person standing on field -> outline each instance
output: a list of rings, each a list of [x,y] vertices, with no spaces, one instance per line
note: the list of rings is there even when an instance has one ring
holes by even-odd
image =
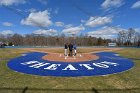
[[[74,49],[74,56],[76,56],[77,50],[76,52],[76,47],[77,47],[75,43],[73,47]]]
[[[64,56],[68,56],[67,52],[68,48],[68,46],[65,42],[64,51]]]
[[[73,48],[73,44],[71,42],[69,45],[69,54],[71,57],[73,53],[72,52]]]

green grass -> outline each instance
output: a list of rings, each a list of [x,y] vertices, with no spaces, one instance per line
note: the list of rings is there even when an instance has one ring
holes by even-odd
[[[44,77],[33,75],[29,75],[16,72],[13,71],[8,68],[7,65],[8,60],[17,56],[28,51],[26,51],[19,49],[0,49],[0,93],[140,93],[140,60],[135,60],[135,67],[128,71],[122,73],[105,76],[85,77]],[[132,48],[134,49],[125,49],[118,51],[114,51],[125,57],[130,58],[139,58],[140,56],[140,52],[139,54],[140,49],[136,49]]]

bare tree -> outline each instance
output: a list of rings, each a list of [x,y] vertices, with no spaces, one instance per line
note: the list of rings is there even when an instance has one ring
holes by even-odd
[[[123,30],[119,32],[118,35],[118,39],[119,45],[123,46],[126,41],[127,41],[126,38],[126,33],[127,35],[126,31]]]
[[[127,43],[126,41],[127,45],[128,46],[132,45],[133,42],[134,44],[135,31],[133,28],[129,28],[127,34]]]
[[[14,45],[19,46],[23,46],[23,39],[24,39],[22,35],[18,34],[14,34],[13,36],[9,38],[9,42],[12,42]]]

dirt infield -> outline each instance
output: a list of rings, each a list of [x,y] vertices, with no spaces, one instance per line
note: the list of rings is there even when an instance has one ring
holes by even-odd
[[[40,52],[47,53],[47,55],[42,57],[42,59],[51,61],[68,62],[81,62],[93,60],[98,60],[96,59],[100,58],[92,53],[96,53],[106,51],[114,51],[122,49],[123,48],[90,48],[86,47],[88,48],[78,48],[77,51],[77,55],[75,56],[70,57],[68,56],[69,57],[64,56],[64,49],[62,48],[25,48],[21,50],[25,50],[31,52]]]
[[[53,54],[55,53],[51,53],[47,55],[42,57],[42,59],[51,61],[55,61],[59,62],[57,61],[62,62],[82,62],[86,61],[97,60],[99,57],[95,55],[91,54],[79,54],[75,56],[69,57],[71,56],[64,56],[64,54],[55,54],[57,53]]]

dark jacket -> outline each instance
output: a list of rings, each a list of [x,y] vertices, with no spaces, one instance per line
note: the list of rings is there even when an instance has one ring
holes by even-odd
[[[68,49],[68,45],[66,43],[64,49]]]
[[[69,46],[69,50],[72,51],[73,47],[73,45],[71,43]]]

